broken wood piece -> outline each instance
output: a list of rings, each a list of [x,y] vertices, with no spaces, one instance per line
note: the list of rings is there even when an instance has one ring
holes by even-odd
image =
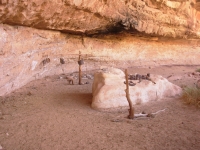
[[[163,113],[166,109],[165,107],[165,109],[157,111],[158,112],[152,113],[151,114],[155,115],[163,111]]]
[[[155,117],[155,115],[163,111],[165,111],[165,109],[161,110],[160,110],[154,113],[144,114],[145,113],[134,114],[134,118],[148,117],[153,117],[151,118]]]

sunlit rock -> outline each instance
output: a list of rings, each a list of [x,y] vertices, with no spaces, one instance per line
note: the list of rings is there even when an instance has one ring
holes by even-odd
[[[95,108],[101,109],[106,108],[112,108],[119,107],[128,106],[128,102],[127,102],[125,90],[126,86],[124,83],[125,79],[125,76],[122,70],[112,68],[108,68],[101,71],[102,72],[97,72],[94,77],[93,88],[92,90],[93,94],[92,107]],[[167,97],[173,97],[180,96],[182,89],[178,86],[171,83],[166,79],[159,75],[151,75],[151,77],[152,81],[148,80],[142,80],[139,84],[139,80],[133,80],[133,82],[137,84],[134,86],[129,86],[130,93],[130,97],[133,104],[133,105],[145,103],[149,102],[162,100]],[[156,84],[152,83],[155,82]]]
[[[199,3],[194,0],[144,0],[114,0],[110,1],[106,0],[56,0],[8,0],[2,0],[0,3],[0,23],[15,25],[19,25],[43,29],[59,30],[59,31],[76,34],[85,34],[90,35],[100,33],[104,33],[125,30],[131,31],[133,29],[146,33],[171,37],[182,37],[186,38],[191,36],[200,37],[200,25],[199,18],[200,20]]]
[[[78,71],[78,65],[77,63],[79,50],[82,52],[85,63],[83,66],[83,71],[90,70],[99,69],[99,66],[104,65],[108,65],[122,68],[134,66],[151,67],[162,65],[200,65],[200,46],[199,48],[200,40],[196,39],[186,40],[171,40],[167,38],[159,37],[131,36],[131,34],[123,33],[111,35],[106,35],[95,38],[91,37],[62,33],[58,31],[42,30],[21,26],[15,26],[0,24],[0,96],[8,94],[33,80],[52,75],[66,73],[70,73]],[[61,57],[64,61],[64,64],[60,62]]]

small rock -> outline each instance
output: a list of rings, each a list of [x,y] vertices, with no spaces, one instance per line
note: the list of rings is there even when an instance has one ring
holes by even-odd
[[[144,111],[142,111],[142,114],[146,114],[146,112]]]
[[[3,150],[3,148],[0,144],[0,150]]]
[[[27,95],[30,96],[33,94],[29,91]]]

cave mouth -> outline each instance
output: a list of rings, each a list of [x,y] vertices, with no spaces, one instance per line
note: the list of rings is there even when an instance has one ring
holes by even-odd
[[[200,45],[200,39],[196,37],[192,36],[188,36],[187,38],[177,37],[173,38],[175,37],[164,36],[153,34],[148,34],[144,32],[140,32],[133,28],[128,29],[130,30],[124,30],[126,29],[119,27],[121,26],[116,26],[111,28],[105,32],[105,31],[92,34],[81,34],[82,38],[83,37],[86,37],[105,40],[121,41],[125,41],[128,39],[135,39],[136,41],[145,42],[152,42],[169,44],[173,44],[188,45],[192,45],[190,44],[196,45]],[[68,32],[64,32],[67,34],[70,34],[75,35],[73,34]],[[80,34],[76,34],[79,35],[81,35]]]
[[[184,38],[180,36],[174,37],[173,37],[169,35],[164,36],[152,33],[148,34],[150,33],[141,32],[134,28],[130,26],[127,30],[126,27],[126,25],[125,27],[121,21],[116,23],[113,25],[107,26],[106,29],[98,29],[82,32],[78,31],[64,30],[59,31],[62,33],[74,35],[80,35],[83,37],[98,38],[103,39],[101,38],[112,39],[121,39],[121,40],[127,37],[131,37],[139,39],[155,41],[160,42],[173,42],[177,43],[181,42],[183,44],[187,44],[187,43],[191,44],[191,41],[194,41],[200,43],[200,39],[195,35],[192,33],[188,31],[185,31],[185,33],[186,37]]]
[[[59,30],[55,29],[50,29],[44,26],[38,27],[29,26],[23,25],[19,23],[15,23],[11,21],[10,22],[6,22],[6,24],[13,26],[20,26],[33,28],[41,30],[57,31],[61,33],[73,35],[79,35],[84,37],[99,38],[108,37],[117,39],[117,38],[121,39],[124,37],[128,36],[134,37],[139,39],[142,38],[146,40],[150,39],[148,40],[163,41],[185,41],[185,43],[188,43],[188,39],[189,41],[193,40],[198,41],[200,40],[199,37],[190,31],[188,30],[185,31],[185,35],[184,39],[183,37],[176,36],[178,37],[173,37],[169,35],[165,35],[165,36],[152,33],[145,33],[144,31],[142,32],[139,31],[129,24],[130,25],[124,25],[122,21],[123,20],[119,21],[115,21],[115,23],[112,23],[102,28],[90,30],[85,30],[87,31],[81,30],[76,30],[76,31],[68,29]]]

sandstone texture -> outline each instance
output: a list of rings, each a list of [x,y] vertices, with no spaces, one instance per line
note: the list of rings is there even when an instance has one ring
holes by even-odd
[[[193,0],[53,0],[0,0],[0,23],[15,25],[19,25],[43,29],[58,30],[64,32],[76,34],[82,34],[91,35],[101,33],[113,32],[123,30],[129,30],[127,31],[135,30],[149,34],[173,37],[182,37],[187,38],[191,36],[200,38],[200,12],[199,1]]]
[[[96,73],[94,77],[93,90],[92,88],[93,94],[92,107],[97,109],[114,108],[119,107],[128,106],[128,102],[127,101],[125,92],[126,86],[124,83],[125,77],[125,76],[122,70],[112,68],[108,68],[104,70],[104,71]],[[161,100],[167,97],[181,96],[182,90],[179,86],[173,84],[166,79],[159,75],[151,75],[151,78],[156,84],[148,80],[142,80],[139,84],[137,79],[137,81],[135,81],[136,85],[134,86],[129,86],[130,93],[130,97],[133,105],[144,103]]]
[[[7,94],[35,79],[39,79],[46,76],[65,73],[64,74],[78,71],[78,67],[77,63],[79,50],[82,52],[85,63],[83,66],[83,71],[87,70],[98,69],[102,65],[114,66],[125,68],[132,66],[152,67],[162,65],[199,65],[200,51],[200,24],[199,1],[191,0],[186,1],[182,0],[173,0],[175,1],[164,0],[85,0],[0,0],[0,96]],[[59,61],[62,59],[66,62],[64,64]],[[188,40],[178,39],[180,37]],[[177,38],[170,40],[173,37]]]
[[[42,30],[20,26],[13,26],[2,24],[0,24],[0,96],[11,92],[16,89],[21,87],[31,81],[37,79],[47,76],[64,73],[69,73],[78,71],[78,54],[81,50],[85,63],[82,69],[83,71],[95,69],[99,69],[99,66],[104,65],[115,67],[115,66],[125,68],[133,66],[152,67],[162,65],[199,65],[200,51],[200,41],[195,39],[187,40],[171,40],[160,37],[144,37],[139,35],[137,36],[131,34],[107,35],[96,37],[88,37],[76,35],[66,34],[56,31]],[[60,58],[64,58],[65,64],[60,63]]]

